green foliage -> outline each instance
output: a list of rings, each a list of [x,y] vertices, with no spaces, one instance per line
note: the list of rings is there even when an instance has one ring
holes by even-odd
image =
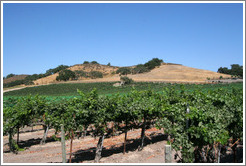
[[[5,87],[3,88],[11,87],[23,84],[28,85],[32,85],[34,84],[33,81],[39,79],[53,74],[61,71],[68,68],[70,66],[63,65],[61,65],[57,67],[56,68],[47,70],[45,74],[36,74],[28,75],[25,79],[13,81],[14,82],[7,83],[3,85]],[[14,76],[14,74],[10,74],[5,78]]]
[[[116,74],[125,75],[130,74],[131,73],[131,69],[127,67],[123,67],[119,68],[116,72]]]
[[[243,78],[243,66],[241,66],[238,64],[232,64],[231,67],[231,69],[229,69],[226,67],[220,67],[217,72],[220,73],[228,74],[233,75],[239,76],[239,77]]]
[[[68,81],[69,79],[73,79],[72,80],[76,78],[76,75],[73,71],[65,69],[66,70],[61,70],[63,71],[59,72],[59,74],[56,78],[57,81]]]
[[[163,60],[157,58],[153,58],[153,59],[144,64],[144,65],[148,70],[152,70],[153,69],[157,66],[160,66],[163,61]]]
[[[203,158],[200,154],[204,153],[207,146],[211,148],[206,150],[208,153],[212,153],[215,144],[219,143],[222,145],[226,145],[228,140],[230,137],[237,138],[242,138],[242,120],[243,116],[242,107],[242,95],[241,90],[237,91],[237,90],[228,91],[220,89],[206,92],[208,93],[197,90],[189,94],[185,92],[178,93],[169,89],[166,89],[166,96],[173,96],[172,99],[165,103],[165,106],[163,110],[165,114],[162,119],[159,120],[158,125],[160,128],[164,128],[166,133],[170,134],[174,140],[171,145],[177,151],[181,151],[182,155],[182,162],[204,162]],[[207,155],[206,161],[213,162],[211,155]],[[238,99],[238,103],[231,97],[233,96]],[[189,114],[185,114],[188,107],[190,110]],[[187,129],[187,119],[189,119],[189,124]],[[232,134],[236,131],[237,135]],[[237,130],[236,126],[240,126]],[[236,115],[235,119],[232,118]],[[234,120],[237,119],[237,122]]]
[[[68,68],[70,66],[64,65],[59,65],[58,67],[51,69],[50,69],[46,71],[45,76],[48,76],[59,72]]]
[[[88,77],[88,73],[84,71],[80,70],[75,70],[74,72],[76,76],[77,80],[79,77],[83,77],[87,78]]]
[[[149,72],[149,70],[145,65],[141,64],[138,65],[132,69],[132,74],[137,74],[147,72]]]
[[[16,75],[12,73],[10,75],[9,73],[6,77],[6,79],[12,77]]]
[[[10,83],[5,83],[3,84],[3,88],[6,88],[15,86],[23,84],[25,84],[25,80],[15,80],[17,81],[8,82]]]
[[[3,124],[4,122],[3,131],[4,135],[9,135],[9,143],[10,149],[13,153],[19,150],[18,146],[14,140],[13,141],[13,137],[17,131],[20,127],[24,127],[26,125],[30,125],[34,119],[40,119],[44,113],[45,111],[46,103],[44,98],[39,96],[27,96],[29,97],[25,97],[18,99],[18,101],[14,100],[14,102],[12,105],[9,103],[5,103],[3,113]]]
[[[216,144],[226,145],[229,138],[237,139],[238,138],[243,139],[243,88],[214,89],[203,91],[197,85],[194,91],[188,91],[188,86],[182,85],[171,85],[163,89],[162,93],[157,93],[151,90],[142,90],[144,91],[133,90],[125,95],[99,96],[97,90],[94,89],[87,93],[77,90],[79,96],[69,99],[48,101],[47,99],[39,96],[33,96],[23,97],[17,100],[10,98],[3,103],[3,127],[4,133],[9,135],[10,148],[14,153],[18,148],[13,140],[14,135],[20,126],[30,125],[36,119],[42,121],[47,125],[56,129],[56,133],[60,131],[61,124],[65,125],[65,131],[69,134],[71,130],[78,131],[86,130],[92,124],[95,129],[92,131],[94,136],[111,135],[108,123],[114,122],[127,124],[126,131],[130,128],[145,128],[145,124],[157,121],[156,125],[160,128],[164,128],[165,133],[170,135],[173,141],[170,141],[172,147],[176,150],[182,152],[182,162],[204,162],[201,154],[204,152],[208,153],[206,160],[208,162],[214,162],[213,155],[213,151]],[[190,113],[186,113],[188,108]],[[117,126],[116,128],[121,129]]]
[[[83,64],[89,64],[89,61],[84,61]]]
[[[122,76],[124,77],[120,77],[120,80],[124,82],[123,83],[124,85],[133,83],[134,81],[130,78],[126,76]]]
[[[99,78],[103,78],[103,76],[102,72],[96,71],[91,71],[90,73],[89,71],[89,75],[92,79]]]
[[[117,82],[102,82],[100,83],[77,83],[61,84],[53,84],[34,87],[27,87],[23,89],[12,91],[6,92],[2,95],[4,100],[10,97],[26,96],[30,94],[35,95],[37,94],[45,96],[65,96],[70,97],[77,96],[77,89],[79,89],[84,92],[86,93],[90,92],[93,88],[97,88],[99,94],[102,95],[110,95],[115,93],[119,93],[124,94],[129,92],[132,90],[132,86],[130,85],[123,86],[119,88],[120,87],[114,87],[113,84]],[[191,84],[186,84],[184,85],[186,90],[190,92],[192,92],[194,89],[199,88],[203,91],[205,92],[209,90],[214,90],[220,88],[227,89],[225,90],[231,91],[233,87],[238,89],[242,89],[243,87],[243,83],[234,83],[230,84],[203,84],[199,85]],[[156,92],[162,92],[163,88],[168,87],[174,87],[175,90],[179,91],[180,89],[178,84],[173,84],[173,85],[166,83],[141,82],[134,82],[134,88],[137,90],[142,90],[151,89],[155,91]]]
[[[91,64],[100,64],[96,61],[92,61]]]
[[[109,64],[108,62],[107,66],[111,66],[110,62]]]

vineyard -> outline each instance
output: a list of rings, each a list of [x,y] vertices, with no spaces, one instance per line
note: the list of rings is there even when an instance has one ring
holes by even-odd
[[[77,137],[82,137],[89,134],[93,137],[99,137],[95,152],[94,162],[100,162],[101,155],[105,138],[111,138],[122,133],[125,135],[124,140],[123,153],[126,152],[128,132],[133,129],[140,129],[141,133],[140,142],[138,148],[139,152],[145,147],[146,141],[146,130],[153,126],[163,130],[168,136],[168,142],[177,153],[175,156],[179,161],[184,163],[219,162],[221,155],[225,154],[229,146],[233,150],[235,155],[238,143],[243,142],[243,92],[242,88],[238,88],[224,89],[220,88],[203,91],[198,87],[191,91],[183,85],[169,85],[160,92],[156,92],[151,90],[132,90],[128,93],[107,95],[99,95],[96,88],[87,93],[77,90],[78,96],[59,100],[50,100],[43,96],[28,96],[17,98],[9,98],[3,101],[3,129],[4,135],[8,135],[10,151],[17,154],[20,149],[18,145],[19,139],[19,128],[26,126],[30,126],[34,124],[39,124],[43,126],[44,134],[40,143],[45,144],[48,131],[52,129],[61,135],[62,153],[61,162],[72,162],[72,156],[73,140]],[[70,155],[69,160],[66,160],[65,139],[70,139]],[[17,133],[17,140],[12,139]],[[179,86],[178,90],[175,89]]]
[[[4,93],[4,100],[9,97],[16,97],[32,95],[38,95],[50,97],[53,96],[57,97],[58,96],[64,96],[68,97],[73,96],[78,96],[77,89],[78,89],[84,92],[84,93],[88,93],[94,89],[92,88],[96,88],[99,95],[110,95],[116,93],[124,94],[128,93],[132,90],[133,86],[135,90],[142,90],[151,89],[155,92],[158,92],[163,90],[163,88],[168,87],[171,85],[176,89],[174,90],[180,90],[180,88],[179,84],[162,83],[162,82],[158,83],[150,82],[134,82],[133,84],[121,86],[122,87],[114,87],[113,84],[117,82],[101,82],[99,83],[65,83],[45,85],[33,87],[27,87],[23,89],[13,91],[5,92]],[[197,84],[199,85],[191,84],[184,84],[185,89],[191,91],[194,89],[200,88],[203,91],[218,89],[220,88],[225,89],[237,88],[241,88],[243,87],[243,83],[232,83],[230,84]]]

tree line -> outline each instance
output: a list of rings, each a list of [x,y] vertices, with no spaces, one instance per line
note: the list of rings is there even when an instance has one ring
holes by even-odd
[[[136,74],[148,72],[158,66],[160,66],[163,61],[162,59],[154,58],[153,59],[149,61],[144,64],[139,64],[134,67],[135,68],[126,67],[122,67],[117,70],[116,73],[122,75],[132,74]]]
[[[238,77],[243,78],[243,66],[242,66],[238,64],[232,64],[230,69],[229,69],[226,67],[220,67],[217,72],[219,73],[228,74],[233,76],[237,76]]]

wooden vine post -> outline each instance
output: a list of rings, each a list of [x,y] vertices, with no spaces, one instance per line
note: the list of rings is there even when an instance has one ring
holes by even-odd
[[[172,150],[171,145],[165,145],[165,163],[171,163],[172,161]]]
[[[62,151],[62,163],[66,163],[66,152],[65,137],[64,124],[62,124],[61,127],[61,137]]]
[[[125,133],[124,144],[124,148],[123,153],[124,155],[126,151],[126,147],[127,135],[127,121],[126,119],[125,129]]]

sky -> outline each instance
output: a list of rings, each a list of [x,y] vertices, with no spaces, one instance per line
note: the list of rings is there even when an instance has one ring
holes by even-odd
[[[230,68],[230,64],[238,64],[243,65],[243,4],[233,3],[174,3],[170,4],[164,3],[122,3],[118,4],[114,3],[87,4],[83,3],[70,4],[66,3],[3,3],[3,77],[11,73],[18,74],[36,74],[45,73],[48,69],[57,67],[59,65],[66,65],[71,66],[77,64],[81,64],[85,61],[96,61],[101,64],[106,64],[110,63],[113,66],[128,66],[145,63],[153,58],[163,59],[164,62],[181,64],[185,66],[214,71],[217,72],[219,67],[226,67]]]

